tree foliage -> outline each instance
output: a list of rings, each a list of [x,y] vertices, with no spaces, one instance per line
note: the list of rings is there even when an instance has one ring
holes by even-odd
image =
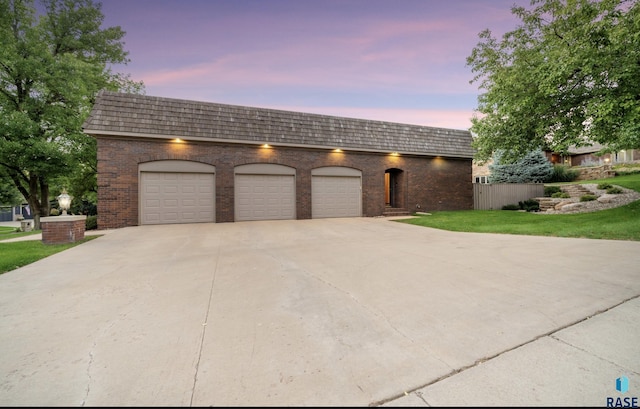
[[[552,165],[541,150],[538,150],[527,153],[523,158],[511,163],[503,163],[503,151],[496,151],[493,156],[493,163],[489,165],[490,174],[489,179],[489,183],[543,183],[547,181],[552,177],[554,170]]]
[[[16,206],[21,204],[22,199],[14,184],[9,180],[4,180],[0,177],[0,205],[7,205]]]
[[[514,6],[511,10],[521,21],[517,28],[496,39],[488,29],[479,34],[480,41],[466,60],[475,76],[470,83],[478,83],[483,92],[478,99],[477,113],[472,120],[472,130],[478,161],[488,160],[497,149],[503,150],[503,160],[513,161],[536,149],[546,149],[565,154],[570,146],[587,146],[598,142],[611,151],[640,147],[640,3],[635,0],[531,0],[532,9]]]
[[[40,215],[49,215],[50,188],[52,181],[79,178],[85,181],[84,188],[95,186],[96,154],[95,140],[82,132],[81,126],[91,109],[95,96],[100,89],[142,90],[142,83],[135,83],[124,75],[111,72],[109,64],[125,64],[129,61],[122,42],[124,31],[119,27],[100,28],[104,18],[99,4],[94,4],[92,0],[42,0],[44,13],[39,17],[32,0],[0,0],[0,151],[0,173],[3,179],[10,179],[31,206],[38,227]]]

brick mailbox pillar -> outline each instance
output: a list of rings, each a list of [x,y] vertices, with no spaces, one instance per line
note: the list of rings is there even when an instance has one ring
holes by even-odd
[[[45,244],[55,244],[72,243],[84,238],[86,222],[86,216],[63,215],[61,216],[42,217],[40,221],[42,233],[42,242]]]

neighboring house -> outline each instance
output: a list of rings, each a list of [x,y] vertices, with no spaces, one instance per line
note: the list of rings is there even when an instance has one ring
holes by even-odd
[[[563,164],[571,166],[595,166],[609,164],[624,163],[638,161],[640,160],[640,150],[633,149],[599,155],[596,154],[603,149],[602,145],[596,143],[590,146],[580,147],[570,147],[568,153],[564,155],[548,151],[544,153],[550,161],[555,164]]]
[[[489,179],[491,172],[489,166],[492,162],[492,160],[489,160],[481,165],[474,161],[472,166],[473,166],[472,174],[473,178],[473,183],[481,183],[485,184],[489,183]]]
[[[335,217],[381,216],[393,209],[408,211],[473,209],[471,134],[467,131],[258,108],[101,91],[83,128],[85,133],[97,138],[98,225],[100,229],[150,224],[241,221],[275,219],[301,219]]]
[[[33,219],[33,215],[31,214],[29,205],[24,204],[18,206],[4,205],[0,205],[0,221],[16,221],[22,218],[25,219]]]

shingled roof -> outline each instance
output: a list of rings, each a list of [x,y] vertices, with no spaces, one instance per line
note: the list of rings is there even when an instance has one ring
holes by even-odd
[[[276,146],[300,146],[332,149],[336,148],[378,152],[395,152],[407,154],[469,158],[474,156],[471,135],[468,131],[358,119],[288,111],[156,97],[142,95],[100,91],[90,115],[83,125],[84,132],[92,136],[107,135],[120,136],[209,140],[218,142],[268,144]]]

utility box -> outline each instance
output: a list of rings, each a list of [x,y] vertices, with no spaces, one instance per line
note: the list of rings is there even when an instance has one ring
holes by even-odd
[[[21,223],[21,227],[20,228],[22,232],[28,232],[33,230],[33,226],[32,224],[33,220],[21,220],[20,223]]]

